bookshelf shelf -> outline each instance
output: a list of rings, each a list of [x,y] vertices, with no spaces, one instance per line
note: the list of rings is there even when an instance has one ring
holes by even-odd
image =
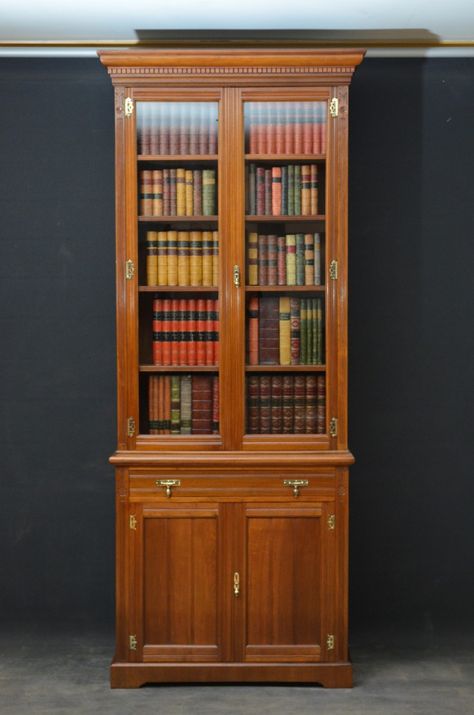
[[[354,462],[347,443],[347,269],[348,86],[363,51],[306,48],[247,46],[187,47],[99,52],[115,89],[117,325],[117,450],[110,459],[116,470],[116,650],[111,669],[112,687],[138,687],[149,682],[303,682],[343,688],[351,685],[347,627],[349,466]]]

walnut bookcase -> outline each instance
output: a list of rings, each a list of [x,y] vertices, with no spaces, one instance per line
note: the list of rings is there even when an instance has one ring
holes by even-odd
[[[354,461],[347,445],[347,237],[348,87],[354,70],[364,56],[361,50],[322,51],[302,48],[190,49],[99,52],[115,88],[116,162],[118,448],[110,460],[116,470],[116,652],[111,668],[112,687],[137,687],[147,682],[314,682],[329,687],[350,687],[353,678],[348,652],[348,466]]]

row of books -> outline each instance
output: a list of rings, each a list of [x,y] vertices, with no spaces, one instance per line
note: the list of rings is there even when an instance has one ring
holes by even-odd
[[[246,104],[245,121],[248,152],[255,154],[324,154],[326,150],[326,118],[327,110],[325,102],[254,102]]]
[[[218,255],[218,231],[181,231],[170,230],[166,231],[146,231],[146,263],[147,285],[154,286],[217,286],[219,278]]]
[[[142,216],[208,216],[217,214],[216,191],[216,171],[212,169],[191,169],[183,167],[165,169],[143,170],[139,172],[139,211]]]
[[[321,237],[319,233],[306,233],[288,234],[280,236],[274,234],[266,235],[249,232],[247,240],[247,277],[248,285],[272,286],[277,285],[285,286],[302,285],[321,285]]]
[[[219,385],[217,376],[199,375],[150,375],[148,384],[149,430],[150,434],[204,434],[219,433]]]
[[[323,338],[324,320],[322,298],[306,298],[265,295],[263,296],[250,296],[248,310],[248,361],[250,365],[297,365],[301,364],[314,365],[324,364],[324,342]]]
[[[205,155],[217,153],[217,104],[206,102],[189,102],[175,103],[171,102],[155,103],[139,102],[138,107],[137,117],[138,131],[138,153],[144,155]]]
[[[326,388],[324,375],[261,375],[255,376],[249,375],[247,382],[247,428],[249,433],[302,434],[324,434],[326,430]]]
[[[218,364],[219,356],[219,316],[218,301],[214,299],[173,299],[155,297],[153,301],[152,342],[152,350],[153,364],[157,365],[192,366],[213,366]]]
[[[316,164],[275,166],[271,167],[259,166],[251,162],[248,166],[247,185],[247,213],[252,215],[295,216],[310,216],[318,214],[318,167]]]

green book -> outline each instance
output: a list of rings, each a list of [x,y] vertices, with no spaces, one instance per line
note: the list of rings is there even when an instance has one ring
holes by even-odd
[[[323,302],[320,297],[317,301],[317,364],[324,364],[325,360],[324,351],[324,319]]]
[[[300,305],[300,364],[307,364],[307,299],[303,298],[302,297]]]
[[[307,332],[306,345],[306,360],[307,364],[313,364],[314,360],[313,355],[313,324],[314,318],[313,303],[313,299],[307,299],[307,315],[306,328]]]
[[[171,434],[180,434],[180,375],[172,375],[171,378]]]
[[[181,419],[180,424],[180,434],[191,434],[191,410],[192,406],[191,383],[191,375],[185,375],[181,377],[180,411],[180,415]]]
[[[215,170],[209,169],[204,169],[202,176],[202,212],[204,216],[214,215],[216,206],[215,201],[215,191],[216,187],[215,182]]]
[[[320,364],[320,350],[319,341],[320,337],[319,332],[319,306],[320,300],[317,298],[313,298],[312,301],[313,330],[312,339],[312,364]]]
[[[294,206],[294,165],[288,165],[288,203],[287,201],[288,208],[288,215],[295,215]]]
[[[294,215],[300,216],[302,212],[301,201],[301,191],[302,187],[301,178],[301,165],[295,165],[294,168]]]
[[[305,285],[305,258],[304,233],[297,233],[296,236],[296,285]]]

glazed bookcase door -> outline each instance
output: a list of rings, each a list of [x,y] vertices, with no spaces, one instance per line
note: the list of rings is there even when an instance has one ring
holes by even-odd
[[[126,272],[126,294],[127,347],[124,353],[127,380],[128,414],[133,416],[135,430],[129,431],[129,446],[148,449],[215,449],[221,445],[220,416],[220,372],[221,264],[220,135],[221,92],[216,90],[206,92],[141,89],[130,92],[134,112],[127,124],[125,163],[126,229]]]
[[[333,191],[333,126],[329,111],[330,92],[324,90],[299,92],[280,89],[277,93],[249,90],[242,91],[242,111],[244,119],[245,203],[245,370],[245,426],[244,449],[327,449],[331,443],[330,420],[334,414],[334,369],[336,357],[335,324],[335,298],[330,273],[335,254],[333,210],[335,198]]]

